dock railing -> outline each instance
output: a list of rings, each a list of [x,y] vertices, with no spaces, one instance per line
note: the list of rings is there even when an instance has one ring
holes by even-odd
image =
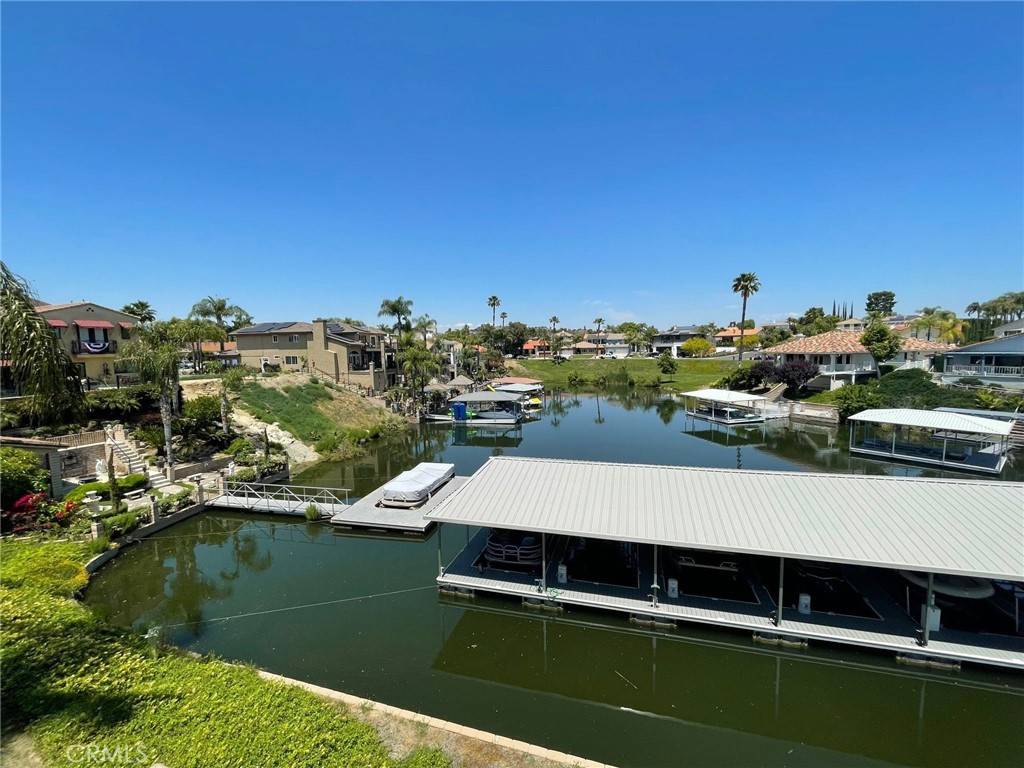
[[[227,477],[222,488],[211,492],[218,495],[251,498],[261,501],[276,501],[306,504],[311,503],[348,505],[350,489],[286,485],[277,485],[254,482],[234,481]]]

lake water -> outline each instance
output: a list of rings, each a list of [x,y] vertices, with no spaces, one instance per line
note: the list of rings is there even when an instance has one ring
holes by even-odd
[[[844,766],[863,765],[982,766],[1019,765],[1024,749],[1024,677],[974,668],[958,673],[921,672],[901,667],[890,656],[829,647],[783,651],[755,646],[747,634],[685,626],[669,632],[646,632],[613,615],[574,610],[553,617],[485,596],[468,603],[439,596],[434,586],[439,538],[446,559],[465,543],[466,531],[452,527],[422,540],[342,534],[321,523],[213,511],[193,518],[133,547],[96,576],[86,599],[113,622],[143,630],[158,626],[164,638],[182,647],[247,661],[279,673],[620,766]],[[934,471],[849,457],[841,431],[815,427],[715,428],[686,417],[670,399],[649,392],[612,395],[565,395],[550,399],[541,420],[502,433],[428,425],[378,447],[356,462],[317,465],[293,482],[350,488],[359,496],[420,461],[452,461],[460,474],[470,474],[491,455],[501,454],[724,467],[933,475]],[[1012,467],[1003,478],[1021,475]]]

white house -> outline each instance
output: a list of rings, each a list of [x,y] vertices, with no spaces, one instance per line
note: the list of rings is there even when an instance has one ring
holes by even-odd
[[[877,369],[874,359],[860,341],[861,333],[837,330],[798,339],[790,339],[762,351],[773,356],[777,362],[782,363],[799,358],[806,359],[818,365],[819,375],[808,387],[835,389],[847,383],[856,383],[858,376],[877,376]],[[918,368],[931,371],[934,356],[951,349],[951,345],[914,338],[905,338],[903,342],[902,351],[884,364],[899,369]]]

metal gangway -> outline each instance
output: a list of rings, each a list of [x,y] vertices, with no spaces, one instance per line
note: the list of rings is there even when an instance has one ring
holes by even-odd
[[[228,477],[220,487],[204,488],[207,505],[223,508],[262,512],[304,515],[311,504],[316,506],[321,516],[331,516],[349,508],[349,489],[287,485],[280,485],[252,482],[233,481]]]

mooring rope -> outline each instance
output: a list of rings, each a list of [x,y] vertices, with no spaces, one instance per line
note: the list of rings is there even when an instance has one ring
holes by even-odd
[[[398,595],[438,588],[436,584],[423,586],[338,599],[249,612],[228,616],[203,619],[197,622],[185,622],[155,626],[146,634],[152,634],[163,629],[171,629],[179,627],[218,622],[223,622],[243,618],[324,606]]]

